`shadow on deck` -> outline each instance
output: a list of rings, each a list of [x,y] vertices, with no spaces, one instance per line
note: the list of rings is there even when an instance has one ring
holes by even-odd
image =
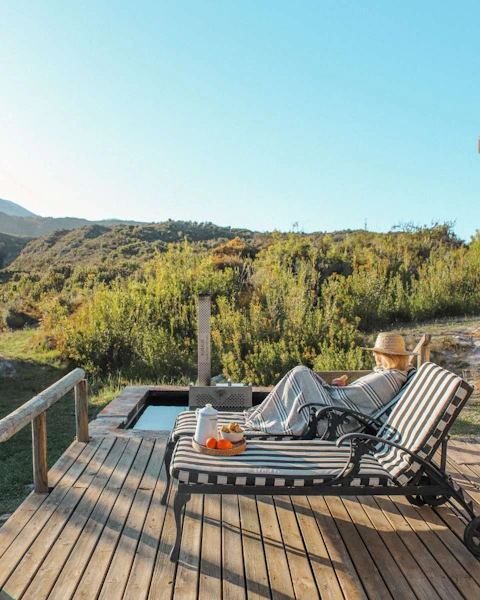
[[[74,442],[49,472],[50,494],[30,495],[0,530],[0,599],[112,599],[264,599],[278,600],[327,598],[334,599],[435,599],[480,599],[480,562],[466,549],[461,540],[466,522],[461,512],[447,505],[435,509],[414,507],[404,498],[273,497],[193,496],[184,515],[181,553],[178,565],[168,561],[175,534],[171,493],[168,507],[159,504],[166,484],[163,462],[167,433],[152,435],[108,435],[84,443]],[[452,442],[449,457],[449,471],[480,508],[480,444]]]

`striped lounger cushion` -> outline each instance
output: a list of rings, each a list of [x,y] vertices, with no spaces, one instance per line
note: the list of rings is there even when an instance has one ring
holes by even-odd
[[[248,486],[310,486],[319,485],[330,480],[340,472],[349,459],[349,447],[337,448],[334,443],[317,440],[287,441],[249,441],[246,450],[240,455],[229,457],[217,457],[198,453],[193,450],[190,437],[182,437],[176,446],[170,469],[172,477],[183,483],[197,484],[214,484]],[[377,485],[394,485],[389,473],[369,454],[362,459],[359,475],[351,484],[356,486]]]
[[[441,441],[445,436],[454,420],[472,392],[472,388],[458,376],[432,363],[425,363],[419,369],[414,379],[409,386],[405,394],[397,404],[379,433],[378,437],[384,437],[404,446],[412,452],[425,459],[432,457]],[[385,444],[378,444],[374,453],[380,464],[391,474],[395,481],[403,485],[409,482],[420,468],[419,464],[415,462],[402,450],[392,448]]]
[[[197,419],[195,411],[184,411],[179,414],[175,422],[172,439],[176,441],[182,436],[193,436],[195,432]],[[383,413],[378,417],[383,421],[385,421],[392,408],[406,391],[417,371],[413,369],[407,374],[407,379],[401,390],[393,400],[388,403],[380,412]],[[218,417],[219,426],[227,425],[231,422],[237,422],[243,429],[245,426],[245,416],[243,412],[228,412],[220,411]],[[251,430],[245,429],[245,435],[248,439],[263,440],[286,440],[293,439],[293,436],[283,435],[278,435],[274,436],[266,434],[256,430]]]
[[[175,441],[184,436],[193,436],[195,432],[197,420],[195,411],[184,411],[179,414],[176,420],[173,431],[173,438]],[[227,425],[231,422],[237,422],[243,429],[245,425],[245,416],[243,412],[226,412],[222,411],[218,413],[218,421],[219,427]],[[245,435],[248,439],[267,440],[287,440],[293,438],[290,436],[274,436],[263,433],[259,431],[245,429]]]

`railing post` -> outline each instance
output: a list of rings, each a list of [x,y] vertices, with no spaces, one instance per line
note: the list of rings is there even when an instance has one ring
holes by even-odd
[[[82,379],[75,387],[75,405],[76,427],[76,438],[78,442],[89,442],[88,412],[88,394],[87,381]]]
[[[425,334],[422,339],[422,343],[418,349],[419,354],[417,356],[417,369],[423,364],[430,361],[430,345],[431,335]]]
[[[48,493],[49,489],[48,485],[47,462],[47,447],[46,418],[45,412],[43,412],[32,420],[32,439],[33,461],[33,468],[34,490],[37,493]]]

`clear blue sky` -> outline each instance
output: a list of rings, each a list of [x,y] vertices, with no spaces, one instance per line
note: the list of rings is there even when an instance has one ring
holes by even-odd
[[[288,1],[273,0],[91,1],[3,0],[0,7],[0,197],[12,200],[41,215],[145,220],[186,219],[265,230],[290,229],[295,221],[305,231],[364,227],[384,231],[400,221],[430,222],[456,220],[456,232],[466,240],[480,225],[480,155],[476,152],[480,129],[480,2]]]

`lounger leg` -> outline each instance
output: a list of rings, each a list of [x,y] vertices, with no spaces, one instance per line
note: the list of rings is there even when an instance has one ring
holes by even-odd
[[[449,437],[448,434],[442,442],[441,447],[441,470],[445,472],[446,471],[447,459],[447,454]]]
[[[161,505],[165,506],[167,502],[168,494],[169,491],[171,478],[170,473],[170,465],[173,452],[175,444],[171,442],[168,442],[167,447],[164,458],[165,467],[166,469],[166,485],[164,493],[161,499]]]
[[[180,548],[182,531],[181,528],[181,516],[183,507],[187,504],[191,497],[191,494],[185,494],[177,493],[174,500],[174,513],[176,528],[176,537],[174,546],[170,554],[170,561],[175,562],[178,560]]]

